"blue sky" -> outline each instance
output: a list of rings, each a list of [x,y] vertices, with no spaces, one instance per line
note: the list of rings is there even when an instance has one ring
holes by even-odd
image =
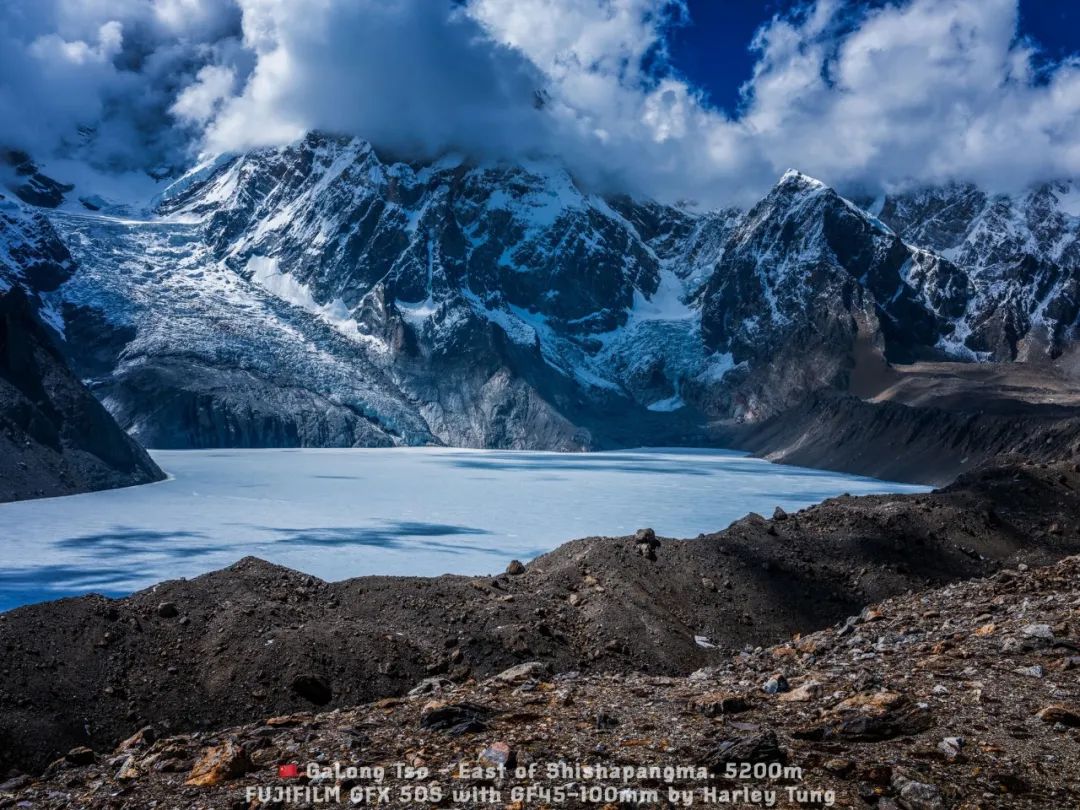
[[[740,87],[751,78],[755,59],[749,47],[755,31],[777,14],[787,12],[803,4],[790,0],[687,0],[691,23],[673,29],[669,39],[670,56],[674,67],[705,92],[710,102],[733,114],[740,103]],[[1034,39],[1049,59],[1057,61],[1080,52],[1080,3],[1075,0],[1021,0],[1019,34]]]

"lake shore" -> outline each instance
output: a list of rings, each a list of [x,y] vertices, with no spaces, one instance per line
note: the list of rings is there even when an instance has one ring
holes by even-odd
[[[689,448],[659,448],[584,454],[439,448],[155,451],[153,456],[172,478],[159,484],[52,499],[0,505],[6,555],[0,563],[0,611],[21,604],[93,592],[123,596],[166,579],[198,576],[250,555],[331,581],[362,575],[482,574],[503,569],[511,559],[535,558],[574,537],[627,534],[646,524],[665,536],[688,537],[721,529],[751,510],[769,514],[777,505],[792,512],[841,493],[916,492],[925,488],[765,462],[740,452]]]

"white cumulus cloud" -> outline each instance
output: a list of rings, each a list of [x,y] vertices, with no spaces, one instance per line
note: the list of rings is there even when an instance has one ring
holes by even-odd
[[[1075,57],[1047,65],[1034,44],[1018,37],[1018,0],[902,0],[873,7],[841,0],[810,1],[764,23],[751,44],[756,65],[742,88],[743,103],[731,115],[710,106],[701,92],[669,65],[668,36],[675,25],[693,24],[683,0],[82,0],[9,0],[0,11],[0,143],[40,150],[79,150],[89,159],[116,166],[183,164],[196,154],[286,143],[313,129],[357,134],[394,156],[422,158],[453,150],[485,158],[517,158],[541,153],[557,156],[584,180],[597,186],[713,205],[753,201],[788,167],[797,167],[835,185],[869,192],[911,184],[970,179],[992,188],[1013,188],[1042,179],[1080,176],[1080,62]]]

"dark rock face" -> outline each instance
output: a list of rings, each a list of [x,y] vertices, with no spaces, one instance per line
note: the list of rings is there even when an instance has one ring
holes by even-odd
[[[107,411],[72,374],[22,289],[16,285],[0,295],[0,501],[69,494],[161,480],[164,476],[146,453],[119,428]]]
[[[707,346],[730,356],[735,367],[730,383],[710,409],[754,421],[796,403],[810,390],[846,387],[859,340],[886,359],[897,363],[940,354],[935,344],[952,329],[947,317],[961,313],[966,294],[963,273],[942,258],[908,247],[889,229],[817,181],[790,171],[764,200],[754,207],[732,233],[702,295],[702,333]],[[701,395],[707,399],[716,393],[707,389]]]
[[[160,480],[164,476],[147,454],[118,427],[113,419],[69,369],[59,349],[57,338],[43,319],[55,326],[63,321],[43,297],[69,278],[75,269],[70,253],[44,216],[0,194],[0,501],[66,494]]]
[[[388,299],[456,306],[464,291],[488,304],[503,302],[541,314],[581,333],[601,331],[624,321],[635,290],[655,291],[659,261],[626,223],[592,206],[565,171],[555,167],[476,167],[451,161],[427,166],[384,162],[368,144],[353,140],[312,135],[292,149],[255,152],[167,202],[163,209],[210,213],[205,229],[210,246],[241,272],[252,255],[273,255],[300,282],[310,286],[319,300],[340,299],[352,309],[380,282]],[[253,234],[251,224],[275,219],[285,209],[294,216]],[[213,185],[225,179],[238,185],[224,200]]]
[[[133,426],[136,437],[147,446],[162,449],[184,449],[194,447],[384,447],[394,445],[393,437],[362,413],[325,395],[280,383],[247,370],[207,365],[185,358],[163,358],[146,361],[120,371],[95,388],[95,393],[109,402],[117,422]],[[148,403],[157,403],[153,419],[147,419]]]
[[[75,268],[70,252],[43,214],[25,206],[0,191],[0,287],[6,288],[13,284],[19,284],[34,300],[35,306],[41,304],[37,294],[54,291],[65,281],[69,279]]]
[[[47,208],[55,208],[64,200],[64,196],[72,190],[73,186],[58,182],[40,172],[37,166],[24,151],[0,148],[0,170],[8,169],[8,173],[5,185],[14,195],[27,204]]]
[[[1023,194],[990,196],[970,185],[954,185],[915,191],[884,199],[879,217],[910,243],[948,255],[964,269],[970,280],[970,297],[958,322],[955,345],[979,357],[998,360],[1033,359],[1058,356],[1077,338],[1080,319],[1080,220],[1075,206],[1076,184],[1071,182],[1041,184]]]

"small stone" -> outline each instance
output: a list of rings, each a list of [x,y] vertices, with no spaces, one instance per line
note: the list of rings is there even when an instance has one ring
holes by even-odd
[[[64,758],[68,763],[78,766],[84,766],[92,764],[95,759],[95,755],[92,749],[83,746],[72,749],[66,753]]]
[[[455,685],[452,681],[444,677],[438,676],[423,679],[407,693],[409,697],[417,697],[440,693],[444,691],[453,689]]]
[[[655,531],[650,528],[643,528],[635,531],[635,542],[640,543],[644,543],[650,545],[659,545],[659,542],[656,537]]]
[[[650,528],[638,529],[634,536],[637,554],[655,562],[656,558],[655,550],[660,546],[660,542],[656,537],[655,532]]]
[[[996,631],[997,627],[995,623],[988,623],[978,627],[974,632],[974,636],[983,637],[991,635]]]
[[[311,721],[313,716],[309,713],[302,712],[288,715],[281,715],[268,718],[265,722],[265,725],[272,728],[280,728],[297,726],[302,725]]]
[[[880,620],[884,618],[884,614],[879,610],[867,607],[860,613],[860,617],[861,622],[868,623]]]
[[[789,691],[789,685],[784,675],[778,673],[769,678],[761,687],[764,692],[768,694],[775,694]]]
[[[853,762],[849,760],[840,758],[832,758],[825,761],[823,767],[827,770],[839,776],[844,776],[851,772],[854,766]]]
[[[175,603],[169,602],[163,602],[157,606],[157,615],[163,618],[174,618],[178,616],[179,612]]]
[[[506,569],[506,574],[513,576],[518,576],[524,574],[526,569],[523,563],[518,560],[514,559],[508,565]]]
[[[607,713],[601,712],[596,715],[594,719],[595,726],[597,730],[606,730],[618,727],[620,723],[619,719],[612,715]]]
[[[484,707],[468,703],[451,704],[436,700],[428,702],[421,710],[420,725],[425,729],[444,732],[452,736],[458,736],[467,733],[477,733],[487,729],[487,719],[492,712]]]
[[[539,661],[533,661],[520,664],[505,670],[494,676],[494,680],[509,684],[516,684],[531,680],[539,680],[548,674],[549,670],[547,664]]]
[[[1049,641],[1054,641],[1054,634],[1050,625],[1039,623],[1037,624],[1031,624],[1024,626],[1021,630],[1021,634],[1026,637]]]
[[[567,600],[571,606],[577,606],[583,601],[581,596],[577,593],[571,593]]]
[[[790,691],[779,696],[779,700],[785,702],[809,702],[817,699],[822,695],[824,690],[822,685],[816,681],[809,681]]]
[[[116,751],[127,751],[136,748],[144,748],[154,743],[157,738],[153,727],[146,726],[135,733],[125,740],[117,747]]]
[[[482,750],[478,756],[478,761],[486,767],[494,767],[501,771],[513,766],[515,758],[514,753],[510,746],[504,742],[496,742]]]
[[[141,775],[136,763],[136,757],[133,755],[129,755],[122,764],[116,775],[116,779],[122,781],[128,781],[136,779]]]
[[[711,717],[742,712],[750,708],[750,703],[743,697],[729,692],[710,692],[695,697],[690,700],[691,706],[706,716]]]
[[[1080,713],[1073,709],[1062,705],[1052,705],[1044,708],[1039,711],[1036,716],[1044,722],[1052,724],[1060,723],[1063,725],[1071,727],[1080,727]]]
[[[193,768],[185,784],[193,786],[212,786],[233,778],[238,777],[252,770],[253,766],[244,748],[232,740],[206,750]]]
[[[787,752],[780,747],[775,732],[768,730],[763,732],[746,736],[726,739],[721,741],[714,750],[707,755],[706,764],[713,773],[723,773],[728,763],[778,763],[783,764],[787,762]]]
[[[1018,639],[1010,637],[1003,639],[1000,643],[1001,652],[1007,655],[1023,652],[1026,644]]]
[[[1037,678],[1043,678],[1045,675],[1045,669],[1040,665],[1034,665],[1027,667],[1022,667],[1017,670],[1018,674],[1021,674]]]
[[[903,780],[899,792],[899,805],[907,810],[939,810],[945,806],[939,789],[933,785],[912,780]]]
[[[836,633],[837,637],[845,637],[853,633],[860,620],[857,616],[851,616],[846,619]]]
[[[788,519],[788,514],[782,507],[778,506],[774,509],[773,518],[774,521],[784,521]]]
[[[964,737],[945,737],[937,746],[938,750],[945,754],[950,760],[956,758],[965,744]]]
[[[835,711],[839,712],[852,711],[861,711],[876,714],[886,713],[895,709],[906,702],[905,698],[898,693],[886,691],[858,694],[844,700],[835,707]]]

